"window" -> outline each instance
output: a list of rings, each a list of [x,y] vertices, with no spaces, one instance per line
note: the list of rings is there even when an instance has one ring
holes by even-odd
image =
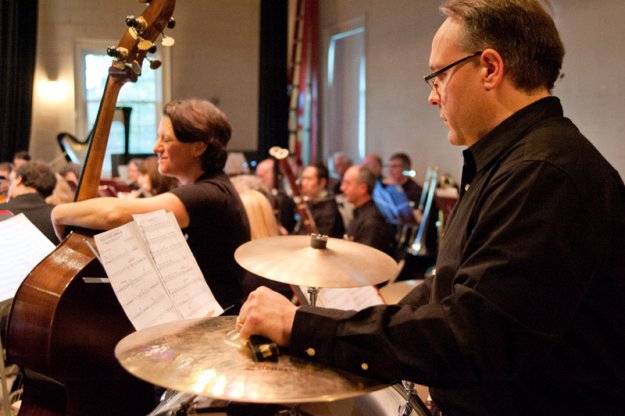
[[[327,54],[326,77],[324,100],[324,113],[323,118],[325,155],[331,155],[337,151],[341,151],[358,158],[364,157],[366,144],[366,71],[365,48],[365,24],[364,17],[360,17],[328,29],[325,34],[325,42]]]
[[[127,82],[120,91],[117,102],[117,107],[131,107],[129,139],[129,153],[152,153],[164,100],[169,100],[169,78],[167,73],[168,55],[166,48],[161,47],[150,59],[158,59],[164,62],[160,69],[155,70],[149,69],[149,62],[146,58],[143,63],[142,73],[136,82]],[[116,42],[102,42],[78,42],[76,49],[76,65],[77,69],[76,88],[77,131],[86,138],[92,129],[95,122],[112,60],[106,53],[106,47]],[[116,118],[112,124],[102,173],[102,177],[111,177],[111,154],[124,153],[124,126],[122,120]]]

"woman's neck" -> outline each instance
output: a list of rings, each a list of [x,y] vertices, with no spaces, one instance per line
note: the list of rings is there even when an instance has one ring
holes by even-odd
[[[186,172],[182,175],[178,176],[177,177],[181,185],[186,185],[191,184],[196,182],[198,178],[204,174],[204,170],[199,166],[195,166]]]

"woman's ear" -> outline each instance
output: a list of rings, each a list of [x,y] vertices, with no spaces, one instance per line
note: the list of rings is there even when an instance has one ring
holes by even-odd
[[[505,69],[503,59],[497,51],[491,48],[488,48],[483,51],[481,55],[480,60],[483,70],[484,75],[483,79],[484,85],[487,90],[491,90],[497,88],[501,83],[504,77]]]
[[[200,156],[206,151],[207,147],[207,143],[202,141],[197,141],[193,142],[193,151],[194,155],[199,157]]]

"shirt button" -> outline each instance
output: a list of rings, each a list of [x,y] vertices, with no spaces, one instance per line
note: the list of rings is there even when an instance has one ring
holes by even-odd
[[[367,363],[362,363],[361,366],[361,368],[363,371],[367,371],[369,367]]]
[[[306,350],[306,354],[311,357],[315,356],[316,352],[314,348],[307,348]]]

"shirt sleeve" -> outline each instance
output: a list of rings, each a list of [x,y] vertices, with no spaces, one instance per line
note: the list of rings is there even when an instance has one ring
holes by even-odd
[[[468,219],[472,228],[461,263],[445,296],[435,300],[437,287],[419,286],[397,305],[376,306],[359,312],[343,312],[302,306],[297,312],[292,334],[292,353],[385,381],[408,379],[432,386],[444,387],[510,380],[546,357],[571,322],[572,317],[590,283],[589,279],[599,247],[588,248],[590,242],[581,226],[589,213],[582,209],[575,186],[569,177],[547,163],[527,162],[500,174],[484,196],[475,218]]]

